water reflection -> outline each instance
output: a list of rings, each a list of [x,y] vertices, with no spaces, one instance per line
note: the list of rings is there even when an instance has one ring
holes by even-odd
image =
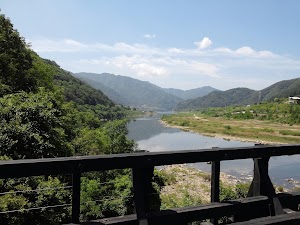
[[[140,118],[135,121],[130,122],[128,126],[129,133],[128,138],[136,141],[140,149],[152,152],[200,149],[208,149],[214,147],[226,148],[235,147],[240,147],[253,146],[255,143],[232,141],[228,141],[221,138],[208,137],[189,132],[185,132],[179,129],[167,127],[163,126],[159,121],[159,117],[163,115],[160,113],[152,117],[148,117]],[[269,165],[270,165],[269,170],[271,179],[273,180],[274,184],[282,185],[291,188],[295,184],[288,183],[286,179],[293,177],[296,180],[300,180],[300,176],[298,172],[300,169],[300,155],[292,156],[275,157],[271,158]],[[222,161],[221,164],[221,170],[237,177],[244,177],[253,174],[253,159],[246,159],[244,160]],[[192,165],[204,171],[210,171],[210,166],[205,163],[197,163]]]
[[[129,132],[128,137],[136,141],[140,150],[147,150],[151,152],[182,150],[203,149],[209,149],[215,147],[225,148],[234,147],[240,147],[253,146],[253,143],[242,142],[225,140],[221,138],[217,138],[209,137],[190,132],[186,132],[176,128],[164,127],[159,121],[159,119],[162,114],[155,115],[157,116],[140,118],[134,121],[131,121],[128,126]],[[252,173],[252,160],[237,160],[233,161],[229,161],[221,162],[221,167],[222,171],[230,172],[232,174],[241,174]],[[210,166],[205,163],[198,163],[192,165],[204,171],[210,171]]]
[[[139,118],[130,122],[128,125],[129,134],[127,135],[129,139],[130,139],[134,140],[138,142],[143,140],[147,140],[157,135],[164,134],[181,132],[180,131],[179,129],[165,127],[160,124],[159,120],[160,116],[156,116],[154,117],[147,117]]]

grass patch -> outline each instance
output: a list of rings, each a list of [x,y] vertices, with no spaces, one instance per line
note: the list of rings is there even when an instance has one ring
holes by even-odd
[[[175,183],[176,183],[177,179],[176,181],[176,173],[166,173],[165,171],[161,170],[155,170],[155,175],[161,178],[164,184],[167,185],[171,185]]]
[[[188,128],[188,129],[201,134],[210,135],[214,136],[218,134],[226,136],[232,136],[251,141],[252,140],[280,143],[288,143],[293,144],[300,143],[300,132],[296,130],[297,127],[290,129],[288,124],[280,124],[273,121],[249,120],[236,120],[232,118],[227,119],[223,117],[214,117],[206,115],[201,114],[197,112],[197,116],[195,119],[194,113],[183,113],[168,115],[164,120],[176,121],[176,124],[184,125],[183,128]]]
[[[202,202],[201,198],[197,195],[191,195],[188,191],[188,189],[191,187],[187,185],[186,186],[182,186],[177,188],[176,191],[176,193],[172,193],[166,194],[161,195],[161,210],[165,210],[166,209],[183,207],[197,205],[202,204]]]
[[[300,136],[300,132],[296,131],[286,130],[282,130],[278,132],[283,135]]]
[[[260,129],[260,131],[264,132],[273,133],[275,132],[274,129],[268,128],[264,128]]]
[[[230,130],[231,128],[231,126],[230,125],[226,125],[223,127],[227,130]]]
[[[183,120],[185,121],[182,121],[178,124],[181,126],[189,126],[189,121]]]

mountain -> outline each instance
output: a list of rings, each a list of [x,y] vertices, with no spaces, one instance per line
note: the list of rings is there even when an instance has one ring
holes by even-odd
[[[212,87],[208,86],[203,86],[203,87],[187,90],[183,90],[171,88],[164,88],[164,89],[166,92],[181,98],[185,100],[190,99],[201,97],[206,95],[214,91],[218,91],[218,90]]]
[[[284,80],[276,83],[260,91],[261,101],[265,101],[272,100],[275,98],[287,98],[285,97],[300,95],[300,78],[296,78],[294,79],[288,80]]]
[[[128,105],[130,105],[130,101],[129,103],[128,100],[120,95],[120,94],[107,86],[106,86],[100,82],[98,82],[94,80],[86,78],[80,78],[80,80],[88,84],[92,87],[98,90],[102,90],[100,91],[106,94],[105,95],[109,96],[110,99],[117,104]]]
[[[154,110],[173,110],[175,107],[182,99],[176,96],[166,92],[161,88],[155,85],[145,81],[141,81],[136,79],[124,76],[116,75],[105,73],[100,74],[90,73],[75,73],[74,76],[86,82],[93,87],[99,89],[110,98],[115,100],[115,102],[125,105],[128,105],[133,107],[144,108]]]
[[[47,59],[43,59],[44,62],[52,67],[56,71],[54,77],[53,76],[55,85],[59,86],[63,90],[63,94],[67,101],[72,101],[77,103],[81,105],[95,105],[99,104],[107,106],[114,106],[115,104],[101,91],[93,88],[82,81],[72,76],[71,73],[63,69],[53,61]]]
[[[193,110],[202,108],[215,107],[221,107],[235,105],[244,105],[253,104],[266,101],[274,100],[274,98],[286,98],[290,96],[300,95],[300,77],[295,79],[287,80],[280,81],[266,88],[259,91],[255,91],[247,88],[236,88],[225,91],[215,91],[205,96],[199,98],[188,100],[181,102],[177,105],[176,110],[182,111],[185,110]]]
[[[237,105],[244,101],[255,93],[256,91],[246,88],[236,88],[225,91],[215,91],[205,96],[194,99],[187,100],[179,103],[176,108],[176,110],[193,110],[201,108],[216,107],[223,107],[231,105]]]

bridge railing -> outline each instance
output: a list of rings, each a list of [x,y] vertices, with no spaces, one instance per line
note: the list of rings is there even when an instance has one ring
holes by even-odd
[[[170,213],[174,219],[182,217],[188,218],[204,219],[203,215],[211,219],[219,215],[215,205],[206,206],[201,208],[168,211],[163,211],[156,213],[149,213],[149,197],[148,188],[153,175],[153,170],[155,166],[189,163],[206,162],[212,162],[211,197],[211,202],[219,202],[220,168],[220,162],[226,160],[248,159],[250,158],[254,159],[254,177],[249,191],[248,196],[266,196],[258,201],[263,202],[267,197],[270,215],[278,215],[283,213],[283,208],[274,189],[268,173],[268,164],[270,157],[279,156],[300,154],[300,145],[267,146],[259,145],[260,146],[233,148],[218,148],[195,150],[191,150],[160,152],[143,152],[128,154],[105,155],[95,156],[80,156],[57,158],[37,159],[2,161],[0,163],[0,179],[47,175],[68,174],[72,174],[72,224],[79,224],[80,206],[80,182],[81,174],[85,172],[96,171],[131,168],[136,214],[123,220],[119,218],[115,223],[111,222],[110,224],[149,224],[157,218],[167,218]],[[235,209],[237,207],[224,204],[218,205],[224,209]],[[105,224],[102,219],[98,224]],[[174,217],[174,212],[179,216]],[[217,220],[212,222],[217,224]],[[294,208],[298,207],[297,203]],[[211,212],[217,213],[212,215]],[[194,212],[198,212],[197,216]],[[151,224],[158,224],[156,222]],[[201,216],[202,211],[204,214]]]

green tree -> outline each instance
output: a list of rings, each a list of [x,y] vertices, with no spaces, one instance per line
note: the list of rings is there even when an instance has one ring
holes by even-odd
[[[11,95],[7,95],[0,99],[0,124],[1,128],[0,133],[0,155],[6,155],[13,159],[50,157],[65,156],[73,155],[69,143],[62,117],[64,113],[61,108],[60,104],[56,99],[54,94],[40,90],[38,94],[34,94],[22,92],[18,94]]]
[[[75,78],[69,73],[61,69],[55,62],[41,58],[29,48],[25,41],[13,27],[12,23],[4,15],[0,15],[0,153],[0,160],[70,156],[76,154],[80,155],[121,153],[134,151],[136,147],[133,141],[127,140],[126,120],[114,121],[125,117],[127,109],[117,106],[100,91],[94,89]],[[0,210],[5,211],[15,210],[14,213],[0,214],[0,224],[30,224],[45,225],[66,223],[70,218],[70,208],[66,207],[42,208],[49,206],[70,204],[70,191],[64,188],[72,184],[68,178],[60,176],[58,177],[36,177],[0,180],[0,193],[6,192],[0,196]],[[82,194],[83,202],[89,201],[97,201],[93,207],[87,206],[82,209],[82,218],[86,219],[112,215],[122,215],[133,212],[131,179],[129,170],[117,170],[98,173],[88,173],[82,179]],[[106,196],[119,199],[115,201],[98,202],[98,200]],[[41,210],[24,210],[35,207]]]
[[[22,225],[26,224],[45,225],[56,225],[69,222],[70,214],[70,208],[68,205],[71,201],[71,193],[70,189],[67,189],[66,184],[62,182],[56,177],[29,177],[31,178],[10,179],[0,180],[1,187],[1,191],[6,193],[0,196],[0,210],[5,213],[0,214],[0,224],[11,225]]]
[[[4,16],[5,15],[0,15],[0,83],[9,86],[11,91],[15,92],[23,90],[24,91],[33,91],[37,89],[37,84],[36,80],[33,76],[33,74],[29,71],[32,67],[33,60],[26,44],[24,38],[20,37],[18,31],[14,29],[12,24],[9,19]]]

